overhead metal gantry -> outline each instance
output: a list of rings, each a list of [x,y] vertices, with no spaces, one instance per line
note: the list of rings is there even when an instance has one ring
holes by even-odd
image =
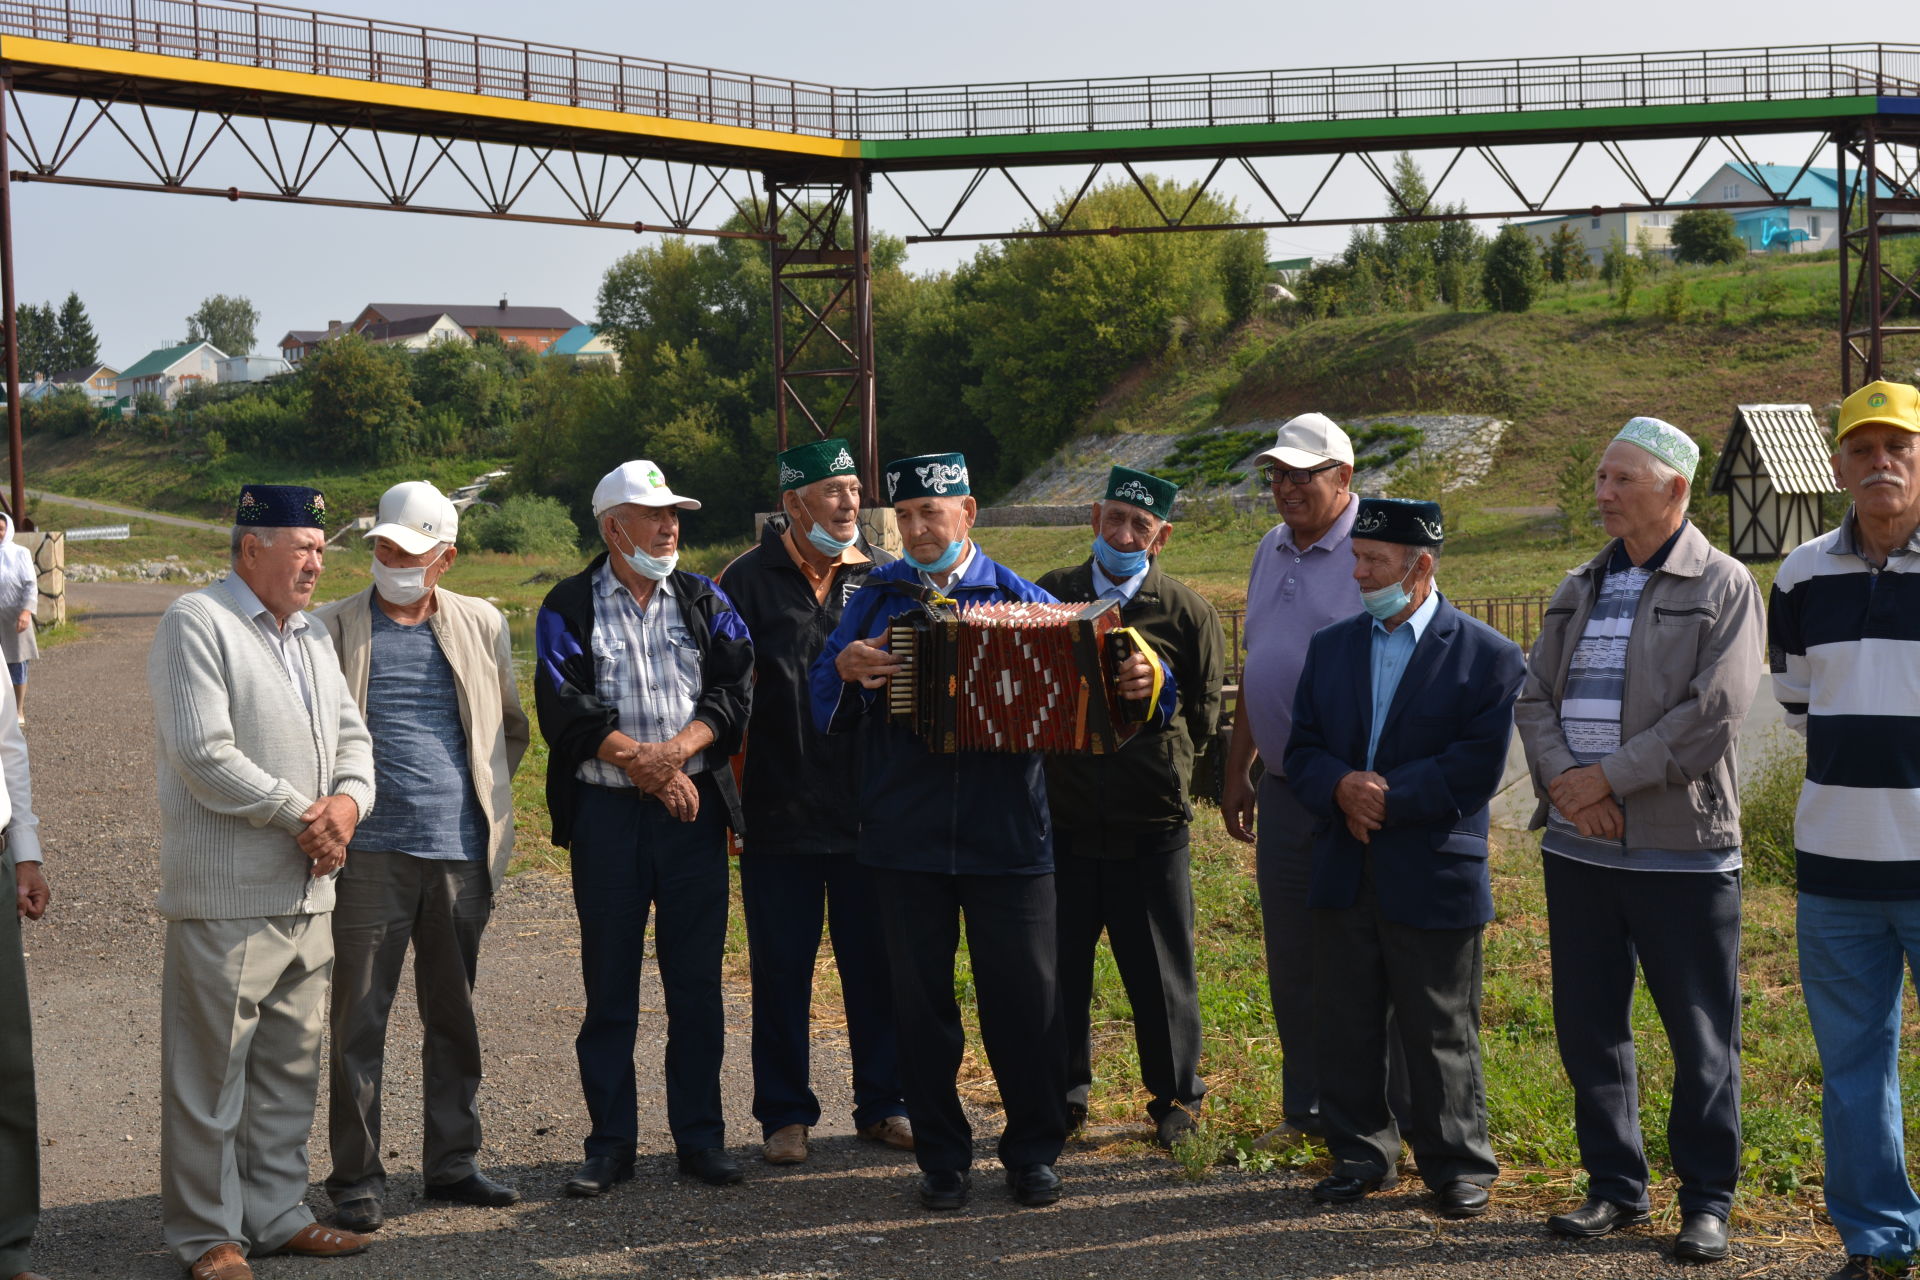
[[[1688,169],[1714,146],[1754,174],[1756,198],[1685,207],[1773,207],[1793,202],[1752,164],[1751,139],[1790,133],[1819,137],[1801,172],[1835,149],[1844,174],[1842,389],[1880,374],[1889,341],[1919,335],[1920,281],[1891,268],[1879,240],[1888,218],[1920,212],[1920,45],[1854,44],[878,89],[845,88],[267,4],[170,0],[0,0],[0,252],[0,305],[13,317],[11,185],[36,183],[766,241],[772,256],[777,419],[782,446],[790,425],[821,436],[857,423],[867,492],[877,494],[869,206],[876,180],[909,211],[917,242],[1600,214],[1567,180],[1583,156],[1601,155],[1638,198],[1607,210],[1674,208]],[[1081,202],[1104,174],[1138,186],[1152,218],[1132,226],[1093,226]],[[1441,153],[1444,167],[1421,206],[1404,203],[1381,158],[1405,150]],[[1177,208],[1141,175],[1144,166],[1179,162],[1205,169]],[[14,511],[23,499],[16,341],[6,339]],[[1196,221],[1200,196],[1230,181],[1252,195],[1238,222]],[[1495,208],[1445,203],[1472,169],[1494,176]],[[1379,191],[1362,210],[1331,181],[1342,166],[1370,175]],[[999,210],[1010,196],[1031,218],[1007,227]],[[1063,171],[1062,199],[1042,194],[1036,183]],[[1520,154],[1551,160],[1524,180]],[[1676,166],[1672,141],[1694,143]]]

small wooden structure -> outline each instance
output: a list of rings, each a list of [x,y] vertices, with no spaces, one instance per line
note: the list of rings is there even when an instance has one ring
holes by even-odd
[[[1821,496],[1836,492],[1829,461],[1831,451],[1826,430],[1807,404],[1738,405],[1710,484],[1709,493],[1727,495],[1729,503],[1729,546],[1735,558],[1751,562],[1778,558],[1821,532]]]

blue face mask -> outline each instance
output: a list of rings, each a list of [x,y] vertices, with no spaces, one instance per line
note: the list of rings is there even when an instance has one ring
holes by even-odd
[[[661,581],[671,574],[676,566],[679,555],[678,550],[666,557],[656,557],[635,547],[631,551],[621,551],[622,557],[635,572],[653,581]]]
[[[837,558],[855,545],[858,535],[857,526],[854,538],[841,541],[828,533],[806,505],[805,500],[796,494],[796,499],[805,511],[811,524],[805,535],[811,545],[829,559]]]
[[[1401,581],[1386,587],[1361,592],[1363,607],[1374,618],[1384,622],[1396,616],[1412,602],[1412,598],[1405,588],[1405,577]]]
[[[933,562],[922,562],[916,559],[909,553],[903,551],[903,557],[910,566],[924,573],[933,574],[944,573],[958,561],[964,548],[964,539],[950,542],[944,553]]]
[[[1128,552],[1123,552],[1112,547],[1102,535],[1096,534],[1092,544],[1092,555],[1104,572],[1115,581],[1124,582],[1144,569],[1148,561],[1148,552],[1144,549]]]

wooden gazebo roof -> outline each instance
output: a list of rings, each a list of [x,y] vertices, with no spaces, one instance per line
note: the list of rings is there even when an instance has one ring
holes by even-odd
[[[1826,430],[1808,404],[1754,404],[1737,406],[1733,424],[1709,484],[1710,493],[1728,493],[1743,429],[1752,440],[1761,465],[1774,491],[1781,494],[1822,494],[1836,491],[1829,461],[1831,451]]]

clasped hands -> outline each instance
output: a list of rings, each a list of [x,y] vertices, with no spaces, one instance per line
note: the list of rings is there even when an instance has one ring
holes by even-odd
[[[635,743],[612,752],[611,763],[622,769],[635,787],[658,798],[676,820],[689,823],[697,817],[699,806],[698,788],[681,769],[687,757],[675,743]]]
[[[1582,836],[1617,840],[1624,839],[1624,815],[1601,766],[1596,764],[1568,769],[1548,783],[1549,800]]]
[[[1386,812],[1386,796],[1390,786],[1382,775],[1371,771],[1352,771],[1341,778],[1335,787],[1334,799],[1344,815],[1349,832],[1362,844],[1370,844],[1370,833],[1384,827]]]
[[[296,838],[300,848],[312,862],[311,876],[324,876],[340,869],[346,861],[347,847],[357,826],[360,815],[357,803],[349,796],[337,794],[324,797],[310,805],[299,818],[305,827]]]
[[[903,662],[883,646],[887,638],[884,632],[866,639],[850,641],[835,658],[835,669],[845,683],[858,683],[863,689],[878,690],[903,669]],[[1154,669],[1143,655],[1135,652],[1124,661],[1117,672],[1116,686],[1121,698],[1138,702],[1150,696]]]

